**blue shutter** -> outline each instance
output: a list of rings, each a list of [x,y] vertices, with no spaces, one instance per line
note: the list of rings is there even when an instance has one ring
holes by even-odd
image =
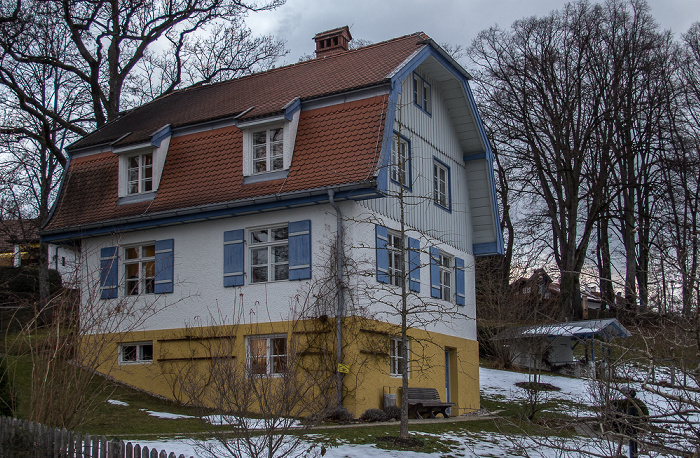
[[[416,292],[420,292],[420,244],[419,240],[408,237],[408,245],[409,251],[408,255],[409,259],[409,290]]]
[[[441,293],[440,282],[439,252],[439,250],[434,247],[430,247],[430,270],[431,292],[431,297],[436,298],[440,298]]]
[[[158,294],[169,293],[173,293],[174,273],[174,239],[168,239],[166,240],[160,240],[155,242],[155,272],[154,293]]]
[[[465,268],[464,260],[460,258],[455,258],[455,267],[456,265],[455,274],[456,298],[456,304],[462,306],[466,305],[465,289]]]
[[[388,239],[388,233],[387,228],[379,225],[375,225],[376,239],[376,259],[377,281],[381,283],[389,283],[389,262]]]
[[[289,249],[288,253],[289,259],[289,280],[302,280],[311,278],[311,224],[310,220],[305,220],[301,221],[291,222],[288,225],[288,237]]]
[[[224,276],[223,281],[225,287],[243,286],[244,282],[244,259],[245,255],[244,248],[244,230],[241,229],[224,232]]]
[[[100,256],[100,277],[101,299],[109,299],[118,297],[118,247],[106,247],[101,249]]]

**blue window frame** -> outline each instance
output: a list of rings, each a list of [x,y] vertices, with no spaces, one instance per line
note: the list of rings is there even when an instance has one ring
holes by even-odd
[[[431,116],[432,108],[432,102],[431,85],[417,73],[413,73],[413,101],[415,105],[427,114]]]
[[[411,160],[411,148],[410,141],[396,132],[395,131],[392,138],[391,151],[390,177],[392,181],[410,190],[412,181]]]
[[[451,211],[451,184],[450,167],[446,164],[434,157],[433,168],[433,200],[436,205],[448,211]]]

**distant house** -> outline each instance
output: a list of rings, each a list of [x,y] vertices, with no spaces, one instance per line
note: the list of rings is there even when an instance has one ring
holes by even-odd
[[[36,265],[39,261],[39,237],[37,223],[35,219],[12,219],[12,220],[0,220],[0,266],[5,267],[20,267],[23,265]]]
[[[382,394],[401,385],[400,368],[409,364],[411,386],[434,387],[461,412],[479,408],[478,359],[475,314],[474,257],[503,252],[492,169],[492,155],[468,83],[471,76],[424,33],[416,33],[349,51],[350,30],[346,26],[316,35],[316,59],[228,81],[179,90],[135,109],[69,146],[70,159],[52,215],[42,234],[45,241],[72,244],[81,248],[81,299],[118,315],[123,301],[158,301],[166,308],[112,347],[101,369],[115,378],[164,396],[174,396],[166,374],[176,372],[189,360],[212,358],[197,354],[191,325],[212,316],[225,317],[239,343],[233,355],[253,373],[279,376],[292,350],[321,332],[296,331],[292,323],[301,320],[327,323],[342,309],[342,352],[339,369],[344,375],[343,404],[358,416],[369,407],[381,407]],[[411,361],[403,361],[398,333],[399,317],[385,304],[398,301],[404,277],[413,303],[431,302],[457,313],[451,319],[434,318],[410,330],[411,339],[429,342],[409,346]],[[346,288],[345,294],[301,317],[293,316],[298,298],[329,276]],[[393,194],[402,189],[412,205],[405,207],[406,238],[400,238],[400,208]],[[335,353],[335,347],[299,352],[311,359]],[[244,309],[244,321],[232,321],[236,310]],[[345,261],[337,270],[337,249]],[[410,364],[425,357],[431,365]],[[327,335],[333,345],[336,330]]]

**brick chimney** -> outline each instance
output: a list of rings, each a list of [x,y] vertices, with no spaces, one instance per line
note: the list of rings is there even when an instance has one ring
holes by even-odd
[[[348,26],[334,29],[319,33],[314,36],[314,40],[316,44],[316,58],[321,58],[343,52],[349,50],[349,43],[352,39]]]

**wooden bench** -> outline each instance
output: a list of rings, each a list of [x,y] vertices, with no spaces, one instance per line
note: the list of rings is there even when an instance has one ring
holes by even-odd
[[[409,409],[409,415],[412,411],[416,418],[422,419],[424,414],[429,414],[429,418],[436,418],[436,414],[441,413],[445,419],[449,417],[447,409],[455,405],[454,403],[441,401],[438,392],[435,388],[407,388],[407,394]]]

